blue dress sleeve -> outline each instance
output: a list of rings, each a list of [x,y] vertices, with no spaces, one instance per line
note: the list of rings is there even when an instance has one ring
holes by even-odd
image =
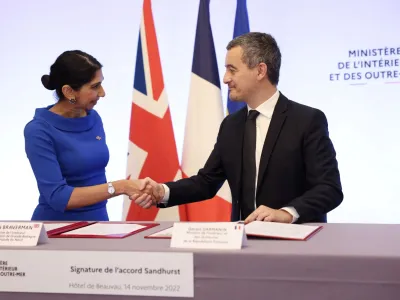
[[[74,188],[68,185],[62,173],[53,142],[43,123],[30,122],[24,129],[25,145],[25,150],[38,185],[39,192],[51,208],[52,207],[55,211],[61,212],[65,211],[71,195]]]

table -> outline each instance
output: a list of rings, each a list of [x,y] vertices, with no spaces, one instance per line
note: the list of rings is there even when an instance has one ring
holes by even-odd
[[[96,239],[50,239],[50,243],[32,248],[32,250],[133,251],[178,252],[189,251],[194,253],[195,299],[220,300],[228,299],[232,300],[263,299],[286,300],[292,299],[301,300],[349,300],[353,299],[374,300],[400,300],[400,225],[368,224],[320,224],[325,227],[307,241],[287,241],[256,239],[249,239],[247,247],[241,250],[224,251],[169,249],[170,240],[144,239],[146,235],[171,226],[172,222],[163,222],[158,226],[122,240]],[[18,293],[0,292],[0,299],[15,300],[112,300],[144,299],[148,300],[165,299],[183,299],[179,298],[142,297],[98,295],[50,294]]]

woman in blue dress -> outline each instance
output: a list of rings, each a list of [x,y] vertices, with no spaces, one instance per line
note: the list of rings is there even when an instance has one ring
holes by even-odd
[[[79,50],[62,52],[51,67],[49,75],[43,75],[41,80],[44,87],[49,90],[55,90],[58,100],[56,104],[36,109],[33,119],[24,128],[25,150],[37,182],[40,195],[38,204],[32,215],[32,220],[75,221],[109,221],[106,207],[107,199],[124,194],[129,196],[139,192],[140,182],[131,180],[120,180],[112,182],[107,182],[105,170],[109,160],[109,153],[101,117],[94,108],[98,100],[106,95],[102,85],[103,77],[101,64],[92,56]]]

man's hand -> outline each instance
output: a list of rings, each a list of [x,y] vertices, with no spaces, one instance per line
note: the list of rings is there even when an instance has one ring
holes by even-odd
[[[266,221],[270,222],[287,223],[291,223],[293,219],[293,217],[291,214],[284,210],[279,210],[273,209],[263,205],[260,205],[258,208],[245,219],[245,224],[249,223],[253,221]]]
[[[148,176],[147,178],[140,180],[140,187],[141,193],[131,195],[130,198],[133,201],[138,205],[144,208],[149,208],[153,205],[157,205],[163,198],[165,193],[164,188],[161,184],[159,184],[150,178]]]

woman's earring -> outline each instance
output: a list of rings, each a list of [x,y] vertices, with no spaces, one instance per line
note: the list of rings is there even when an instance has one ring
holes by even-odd
[[[72,98],[68,100],[70,101],[69,102],[72,104],[76,104],[76,99]]]

